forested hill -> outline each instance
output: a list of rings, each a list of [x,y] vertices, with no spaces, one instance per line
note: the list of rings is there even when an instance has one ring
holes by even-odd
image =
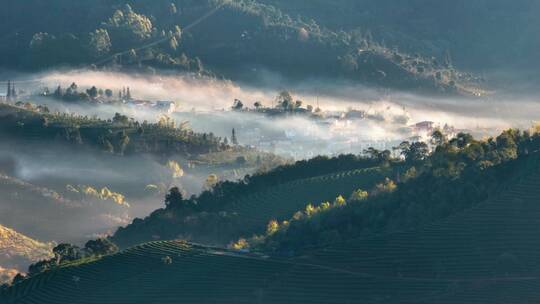
[[[450,141],[436,131],[432,142],[437,146],[431,154],[426,143],[403,143],[398,147],[405,159],[392,158],[390,151],[369,150],[366,158],[347,154],[336,158],[318,158],[251,177],[239,182],[224,182],[196,197],[185,199],[173,190],[166,198],[164,209],[157,210],[144,219],[135,219],[132,224],[118,230],[111,240],[124,248],[144,241],[182,238],[200,243],[224,246],[228,244],[235,248],[289,255],[308,247],[359,237],[364,237],[395,230],[415,229],[458,213],[475,206],[495,194],[504,186],[529,173],[529,167],[537,165],[528,159],[539,160],[540,134],[536,131],[507,130],[495,138],[487,140],[475,140],[472,136],[462,133]]]
[[[8,0],[0,14],[0,27],[11,30],[4,35],[0,50],[0,65],[12,68],[40,69],[60,66],[134,68],[150,71],[157,68],[220,75],[233,79],[250,80],[258,77],[262,68],[277,72],[284,76],[299,79],[322,77],[344,78],[385,87],[447,93],[475,93],[478,79],[454,69],[449,58],[436,53],[405,51],[384,43],[383,39],[373,35],[368,25],[354,30],[325,27],[327,21],[286,12],[290,7],[279,2],[272,5],[247,0],[191,1],[187,0],[131,1],[120,0],[108,1],[46,1],[31,0],[24,3]]]
[[[179,298],[186,303],[393,303],[533,303],[540,299],[539,262],[538,215],[540,211],[538,195],[539,183],[538,161],[537,140],[524,139],[518,146],[527,148],[519,153],[519,157],[501,152],[510,152],[513,148],[499,138],[500,153],[487,153],[491,156],[510,157],[502,164],[492,167],[502,171],[490,176],[502,182],[497,190],[479,204],[472,205],[477,199],[473,196],[464,197],[461,205],[470,207],[447,218],[414,230],[405,230],[345,241],[329,235],[331,242],[299,255],[276,257],[191,244],[181,241],[164,241],[145,243],[112,255],[97,255],[74,261],[69,259],[69,253],[57,250],[60,264],[45,272],[32,274],[29,278],[19,277],[18,282],[0,292],[0,299],[8,303],[119,303],[177,303]],[[312,210],[304,215],[313,227],[325,227],[319,212],[333,212],[336,208],[349,211],[347,205],[340,204],[321,211]],[[415,201],[403,201],[406,219],[419,210]],[[467,192],[482,191],[485,185],[470,183]],[[477,145],[469,142],[469,152],[480,151]],[[384,220],[384,216],[375,216],[373,226]],[[427,192],[411,187],[407,192]],[[269,232],[278,233],[273,225],[269,225]],[[435,210],[444,205],[433,201]],[[387,209],[388,205],[383,203],[379,211]],[[355,203],[360,205],[368,202],[363,199]]]
[[[418,52],[424,55],[442,57],[449,53],[455,65],[460,68],[479,71],[483,69],[503,69],[518,65],[520,69],[530,69],[538,66],[537,61],[533,59],[540,49],[539,22],[537,16],[540,11],[540,2],[532,0],[464,0],[442,1],[416,0],[336,0],[332,1],[320,0],[305,1],[301,0],[257,0],[260,2],[276,6],[292,16],[301,15],[315,19],[320,24],[333,30],[369,30],[378,41],[384,40],[387,46],[413,53]]]
[[[84,147],[113,154],[123,155],[132,153],[145,153],[191,155],[199,155],[211,152],[218,152],[230,148],[217,137],[212,134],[196,133],[182,125],[178,125],[171,119],[164,119],[157,123],[138,122],[116,112],[112,119],[106,120],[85,116],[70,115],[63,113],[50,113],[47,107],[20,102],[16,105],[0,104],[0,137],[4,139],[42,143],[58,144],[65,143],[73,147]]]

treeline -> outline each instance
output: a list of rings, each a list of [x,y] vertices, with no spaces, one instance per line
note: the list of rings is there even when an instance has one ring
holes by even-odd
[[[44,109],[27,104],[22,104],[23,108],[2,104],[0,108],[0,114],[3,118],[0,122],[0,132],[2,136],[18,140],[27,140],[52,141],[68,143],[75,147],[85,147],[120,155],[138,153],[156,153],[161,155],[176,154],[187,156],[194,156],[207,153],[226,150],[230,147],[224,143],[222,139],[211,133],[197,133],[181,124],[177,124],[168,117],[163,117],[158,123],[140,122],[118,113],[111,119],[105,120],[99,118],[62,113],[49,113],[48,109]]]
[[[83,248],[71,244],[63,243],[56,246],[52,250],[54,257],[50,259],[40,261],[30,265],[26,274],[19,273],[14,278],[12,284],[15,284],[25,279],[30,278],[43,272],[68,265],[71,263],[85,259],[99,258],[101,256],[113,254],[119,251],[118,247],[107,239],[88,240]],[[0,290],[9,286],[7,285],[3,286],[0,286]]]
[[[97,88],[95,85],[88,89],[79,91],[78,85],[74,82],[64,90],[60,85],[55,88],[52,93],[47,87],[40,95],[44,97],[52,97],[56,99],[70,102],[101,101],[116,101],[120,102],[124,100],[131,100],[132,98],[130,88],[124,88],[123,91],[119,91],[117,96],[114,96],[114,92],[110,89],[105,89]]]
[[[404,158],[402,172],[394,180],[388,179],[372,189],[360,189],[351,194],[344,192],[345,197],[338,197],[334,203],[323,202],[319,205],[310,205],[293,215],[291,219],[284,222],[270,221],[265,235],[256,235],[249,239],[241,239],[231,246],[237,249],[259,250],[282,255],[291,255],[300,254],[303,250],[360,237],[367,237],[386,232],[418,228],[428,223],[450,216],[473,206],[504,189],[505,186],[525,175],[537,171],[540,158],[540,137],[539,130],[531,131],[507,130],[497,137],[480,142],[467,134],[461,134],[449,141],[438,132],[434,133],[434,141],[438,143],[432,154],[425,153],[420,157],[410,157],[410,145],[404,144],[403,154]]]

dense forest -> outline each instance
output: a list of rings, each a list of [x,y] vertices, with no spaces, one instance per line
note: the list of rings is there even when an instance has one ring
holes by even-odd
[[[339,0],[333,1],[315,0],[307,2],[300,0],[260,0],[259,2],[276,6],[292,16],[301,15],[317,20],[321,25],[334,30],[341,29],[347,31],[368,30],[380,41],[384,40],[386,45],[411,53],[420,53],[426,56],[435,56],[439,58],[450,56],[454,65],[463,69],[480,71],[486,69],[510,68],[531,69],[531,56],[538,51],[540,41],[534,32],[538,24],[536,13],[540,7],[538,2],[533,0],[508,1],[504,0],[462,0],[439,2],[424,0],[387,0],[383,1],[373,0]]]
[[[10,1],[5,7],[6,16],[0,15],[1,24],[18,30],[5,37],[0,52],[0,62],[7,67],[25,67],[31,70],[54,67],[128,68],[151,72],[158,68],[208,75],[221,75],[231,79],[249,81],[264,76],[258,72],[266,69],[297,79],[320,77],[335,77],[354,80],[379,86],[435,92],[474,94],[481,78],[455,70],[450,54],[415,52],[393,45],[386,46],[384,39],[375,37],[369,27],[348,31],[334,30],[324,26],[325,20],[290,14],[281,10],[282,4],[270,5],[248,0],[224,1],[161,1],[162,6],[139,1],[98,1],[79,3],[56,1],[47,4],[37,1],[32,5],[23,5]],[[46,13],[55,10],[74,12],[61,20],[49,20]]]

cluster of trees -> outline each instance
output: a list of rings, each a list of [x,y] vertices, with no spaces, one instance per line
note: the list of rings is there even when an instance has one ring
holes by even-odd
[[[111,100],[114,96],[114,92],[110,89],[101,89],[94,86],[90,88],[83,91],[79,91],[78,85],[74,82],[64,90],[61,86],[57,87],[52,94],[50,92],[47,87],[41,95],[48,97],[53,97],[59,100],[74,102],[89,101],[99,99],[97,98]],[[131,94],[129,88],[125,94],[127,99],[131,99]],[[121,90],[118,95],[121,100],[122,96],[122,91]]]
[[[378,185],[368,193],[360,193],[361,200],[356,199],[358,193],[352,195],[349,201],[362,203],[349,203],[329,205],[325,203],[315,208],[310,205],[303,211],[285,223],[279,223],[278,228],[262,236],[257,236],[249,240],[242,239],[232,246],[238,248],[248,248],[281,254],[297,253],[307,248],[388,231],[416,228],[439,219],[447,217],[481,202],[498,191],[510,182],[531,172],[531,166],[537,166],[540,158],[540,134],[536,131],[522,131],[511,129],[494,138],[483,141],[476,140],[468,134],[460,134],[456,137],[448,140],[437,131],[433,135],[433,141],[438,143],[432,153],[428,153],[425,144],[412,144],[406,143],[402,145],[404,160],[395,160],[400,173],[393,182],[390,178],[384,183]],[[373,153],[378,160],[379,154]]]
[[[60,267],[81,259],[94,258],[115,253],[119,250],[117,246],[108,239],[89,240],[82,249],[75,245],[64,243],[60,244],[53,248],[54,257],[48,260],[40,261],[29,266],[28,271],[25,275],[20,273],[13,279],[13,284],[25,279],[36,275],[45,271]]]
[[[74,186],[69,184],[66,185],[66,189],[70,195],[74,197],[79,201],[85,202],[86,201],[91,201],[95,200],[108,202],[109,201],[116,205],[124,207],[129,208],[130,206],[126,199],[124,195],[120,193],[112,191],[107,187],[102,187],[101,189],[86,185],[80,185]]]
[[[74,82],[65,89],[59,85],[52,93],[47,86],[40,94],[40,96],[53,98],[60,100],[71,102],[79,102],[92,101],[112,103],[129,101],[133,99],[132,96],[130,87],[125,87],[117,92],[116,94],[110,89],[104,89],[93,86],[85,90],[80,90],[77,84]]]
[[[84,146],[120,155],[140,152],[153,153],[178,154],[191,156],[228,149],[228,146],[223,144],[223,139],[211,133],[195,133],[184,124],[177,125],[173,123],[164,124],[158,123],[139,122],[117,112],[112,119],[105,120],[95,117],[81,116],[63,113],[45,113],[36,110],[32,107],[27,109],[16,108],[5,104],[2,110],[12,113],[0,121],[0,132],[5,135],[20,140],[32,138],[39,134],[40,140],[57,140],[75,144],[75,146]]]
[[[314,109],[312,105],[307,105],[303,108],[304,104],[303,101],[297,99],[295,102],[291,93],[287,91],[283,91],[278,94],[275,100],[276,104],[274,108],[264,106],[260,101],[254,102],[253,107],[256,112],[263,113],[270,115],[276,115],[293,113],[298,114],[307,114],[318,113],[322,110],[319,108]],[[236,99],[233,104],[232,110],[237,111],[247,111],[250,109],[244,105],[244,103],[240,100]]]

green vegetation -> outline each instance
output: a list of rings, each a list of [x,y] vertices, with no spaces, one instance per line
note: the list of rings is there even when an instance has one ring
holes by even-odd
[[[486,200],[462,212],[456,213],[446,219],[429,224],[417,229],[403,229],[373,237],[351,239],[340,244],[327,245],[325,250],[315,247],[309,248],[301,260],[331,267],[407,277],[436,277],[440,279],[455,279],[467,277],[478,280],[495,277],[520,278],[538,274],[538,256],[530,253],[539,249],[538,244],[535,240],[538,210],[538,191],[540,185],[539,164],[540,158],[536,155],[524,157],[505,166],[514,176]]]
[[[257,77],[246,72],[258,66],[283,73],[290,78],[305,78],[315,75],[344,78],[387,87],[451,93],[475,93],[476,79],[469,74],[458,72],[437,54],[438,59],[432,58],[433,54],[421,56],[411,51],[401,51],[384,45],[383,39],[375,39],[368,28],[346,31],[325,27],[326,18],[315,19],[282,11],[282,7],[288,10],[288,5],[281,3],[264,4],[249,0],[161,1],[149,3],[142,1],[95,1],[91,3],[73,3],[57,0],[44,5],[34,0],[26,5],[12,4],[5,9],[6,18],[0,17],[4,28],[18,29],[17,34],[8,36],[0,49],[0,63],[19,68],[37,69],[64,65],[135,69],[152,72],[156,68],[213,75],[208,69],[232,79],[252,80]],[[51,17],[59,10],[72,12],[61,23]],[[22,16],[17,21],[6,16]],[[182,26],[189,27],[185,34]]]
[[[80,260],[80,249],[65,243],[55,248],[58,258],[46,262],[48,271],[35,271],[28,279],[18,278],[13,286],[5,288],[1,296],[9,303],[31,303],[38,299],[42,303],[75,302],[96,303],[124,301],[130,303],[169,303],[182,299],[188,303],[210,302],[217,299],[225,303],[344,303],[383,300],[387,303],[420,302],[489,302],[502,297],[512,301],[526,294],[536,297],[539,270],[538,249],[538,190],[540,186],[540,134],[535,131],[527,132],[508,130],[495,138],[479,142],[465,133],[449,140],[435,132],[433,139],[437,144],[433,153],[428,154],[423,145],[404,143],[399,147],[405,157],[402,161],[390,159],[386,151],[369,150],[369,158],[346,156],[331,159],[320,158],[278,168],[265,174],[255,175],[240,183],[220,182],[199,197],[185,199],[179,189],[173,188],[166,197],[166,208],[117,232],[112,240],[129,243],[136,236],[148,237],[152,233],[170,233],[191,233],[185,229],[191,225],[199,231],[205,225],[213,225],[213,232],[230,233],[235,225],[248,227],[251,219],[261,223],[250,227],[258,237],[238,241],[230,250],[192,245],[177,241],[151,242],[111,255],[115,250],[104,250],[105,256],[90,254]],[[350,175],[351,196],[329,197],[331,190],[346,184]],[[239,221],[226,224],[215,216],[223,216],[223,210],[237,210]],[[324,203],[302,205],[300,197],[312,193]],[[330,173],[341,167],[358,167],[360,173]],[[87,248],[114,248],[113,244],[103,246],[98,242]],[[384,178],[386,169],[396,179]],[[376,175],[369,182],[367,175],[370,171]],[[225,199],[243,193],[235,199]],[[253,253],[240,252],[247,248]]]
[[[283,219],[287,218],[307,201],[324,198],[330,198],[341,192],[350,192],[359,185],[367,187],[384,178],[384,172],[378,169],[361,170],[344,172],[306,179],[302,179],[266,188],[262,191],[256,191],[252,194],[242,194],[233,190],[235,186],[228,189],[221,184],[215,186],[212,190],[187,200],[169,193],[165,201],[167,208],[154,211],[150,216],[144,219],[135,219],[132,224],[124,228],[120,228],[112,238],[114,242],[123,247],[155,239],[174,239],[181,238],[196,242],[224,246],[242,236],[264,231],[266,223],[272,218]],[[246,190],[250,193],[254,187],[248,184]],[[171,200],[171,195],[177,199]],[[220,194],[223,190],[228,192]],[[223,202],[221,206],[217,204]]]
[[[534,152],[535,156],[540,149],[540,134],[526,131],[508,130],[497,137],[482,141],[477,141],[467,134],[459,134],[448,142],[439,132],[434,132],[434,141],[439,143],[432,154],[427,155],[427,146],[415,143],[411,144],[406,142],[400,145],[405,159],[402,174],[398,175],[397,185],[393,180],[388,180],[370,189],[366,195],[354,192],[348,202],[324,203],[317,207],[310,205],[286,222],[282,222],[276,230],[263,236],[255,236],[250,244],[242,241],[243,245],[268,252],[286,254],[302,251],[304,247],[320,246],[357,237],[367,237],[377,234],[406,229],[417,229],[429,223],[443,219],[479,204],[498,191],[502,186],[530,172],[527,168],[520,167],[521,162],[515,160],[519,158],[527,158],[529,154]]]
[[[40,261],[29,266],[27,274],[21,274],[14,280],[16,281],[35,276],[46,271],[84,262],[85,261],[98,258],[101,256],[114,254],[118,251],[118,247],[107,239],[88,240],[83,249],[71,244],[64,243],[56,246],[51,250],[54,256],[53,258],[40,260]]]
[[[539,133],[508,130],[499,136],[485,141],[477,141],[467,134],[459,134],[449,141],[439,132],[434,132],[432,141],[435,146],[434,152],[430,154],[428,144],[404,142],[395,148],[403,155],[403,160],[392,158],[390,151],[380,151],[372,148],[365,151],[367,157],[343,156],[332,159],[320,158],[278,168],[265,174],[246,177],[244,181],[236,183],[228,182],[219,183],[199,196],[186,199],[179,197],[143,220],[137,219],[130,225],[117,231],[113,240],[123,247],[155,239],[169,239],[182,238],[202,243],[222,245],[239,240],[231,246],[289,255],[308,247],[396,230],[417,228],[434,221],[442,219],[478,204],[516,176],[509,171],[507,163],[538,150]],[[344,195],[331,203],[339,195]]]
[[[58,141],[71,144],[75,146],[84,146],[110,153],[121,155],[139,153],[180,154],[186,156],[197,155],[229,149],[219,138],[210,133],[200,134],[185,128],[181,123],[178,127],[172,119],[161,120],[157,123],[150,123],[146,122],[140,123],[118,113],[111,119],[105,120],[94,117],[80,116],[61,113],[49,113],[45,110],[41,110],[29,104],[24,104],[20,107],[16,107],[1,103],[0,108],[0,132],[5,136],[18,140]]]
[[[16,35],[5,37],[7,43],[3,43],[0,53],[7,56],[11,55],[19,68],[24,67],[32,69],[65,65],[78,66],[82,65],[139,66],[143,63],[148,66],[168,68],[199,73],[205,73],[199,59],[188,58],[178,47],[182,32],[178,24],[168,24],[175,14],[168,15],[169,19],[161,24],[159,28],[153,24],[154,17],[148,17],[133,10],[130,5],[123,1],[83,3],[71,3],[64,1],[53,1],[44,6],[37,1],[24,6],[12,3],[3,12],[22,16],[18,21],[2,18],[6,26],[18,31]],[[71,11],[72,13],[65,16],[66,23],[58,23],[54,13],[59,10]],[[140,46],[151,43],[155,45],[150,48],[140,49]],[[4,62],[9,65],[10,59]],[[169,43],[155,43],[156,41]]]
[[[311,105],[308,104],[304,107],[304,102],[298,99],[295,101],[291,93],[287,91],[282,91],[276,98],[276,103],[275,107],[264,106],[262,103],[258,101],[253,104],[253,108],[243,104],[241,100],[236,99],[231,108],[232,110],[242,112],[248,112],[252,111],[270,116],[277,116],[297,114],[306,115],[310,117],[318,118],[321,111],[321,108],[315,108]]]
[[[232,127],[229,139],[196,132],[164,115],[156,123],[140,122],[117,112],[109,119],[51,112],[47,107],[18,101],[15,105],[0,104],[0,136],[7,150],[0,161],[0,222],[16,230],[0,227],[0,283],[14,277],[10,284],[0,285],[0,304],[121,303],[346,303],[537,303],[540,292],[540,125],[528,131],[509,129],[495,137],[480,140],[462,132],[448,139],[443,132],[455,133],[452,126],[433,132],[428,142],[407,141],[386,150],[368,148],[359,155],[322,156],[290,164],[277,156],[238,145],[248,136],[261,130]],[[0,66],[30,72],[72,68],[152,74],[159,68],[163,74],[190,73],[204,78],[228,78],[252,85],[259,81],[278,86],[300,80],[305,84],[311,79],[356,84],[433,93],[483,95],[478,85],[485,80],[473,72],[511,68],[533,70],[537,68],[539,4],[529,0],[456,0],[443,3],[424,0],[152,0],[28,1],[7,1],[0,11],[0,28],[7,29],[0,37]],[[236,99],[231,110],[284,116],[307,115],[316,119],[322,112],[282,91],[271,108],[259,101],[250,106]],[[129,88],[118,94],[95,86],[83,91],[74,84],[41,94],[69,103],[122,103],[132,100]],[[81,231],[95,231],[95,221],[104,220],[108,228],[127,223],[131,215],[148,209],[145,199],[165,193],[163,207],[103,238],[88,241],[82,247],[68,243],[82,240]],[[385,119],[395,108],[390,97],[384,110],[349,110],[341,118]],[[403,134],[409,113],[393,117],[396,133]],[[182,186],[200,188],[196,178],[204,182],[202,193],[188,197]],[[406,128],[416,134],[433,127],[428,121]],[[62,244],[45,244],[32,239],[69,239]],[[56,169],[70,172],[61,177],[49,178]],[[260,170],[235,181],[225,180],[242,176],[256,167]],[[61,161],[62,154],[75,153],[76,157]],[[38,152],[18,156],[24,149]],[[13,273],[29,265],[27,273]],[[5,99],[12,102],[15,88]],[[24,176],[32,184],[11,176]],[[336,95],[356,95],[346,90]],[[267,91],[250,92],[263,96]]]
[[[118,92],[118,96],[114,96],[114,92],[110,89],[104,89],[94,86],[84,91],[79,91],[78,85],[74,82],[64,90],[60,85],[51,93],[47,87],[41,92],[40,96],[53,98],[57,100],[62,100],[68,102],[89,102],[89,101],[105,103],[121,103],[132,100],[131,92],[129,87]]]
[[[299,258],[269,258],[220,249],[197,246],[178,241],[154,242],[134,247],[115,255],[84,261],[40,274],[28,280],[24,280],[4,291],[1,297],[8,303],[58,303],[62,302],[107,303],[177,303],[179,298],[186,303],[203,303],[217,301],[224,303],[346,303],[354,302],[417,303],[443,302],[448,303],[492,303],[503,298],[514,303],[522,303],[524,294],[530,300],[538,298],[538,255],[534,253],[540,248],[537,199],[539,190],[538,159],[533,162],[525,161],[519,168],[533,168],[532,172],[503,191],[476,207],[433,225],[417,230],[400,232],[312,249]]]
[[[278,7],[291,16],[301,15],[308,19],[314,19],[322,26],[335,30],[368,32],[379,41],[385,41],[386,46],[395,47],[412,54],[419,53],[427,57],[436,56],[441,63],[447,62],[446,58],[450,58],[450,63],[458,67],[470,69],[482,69],[496,66],[505,68],[515,64],[524,69],[535,69],[531,65],[531,55],[538,50],[534,33],[538,27],[538,22],[534,16],[539,7],[537,2],[524,0],[511,1],[499,0],[455,0],[450,2],[438,3],[421,0],[387,0],[382,2],[377,0],[337,0],[333,1],[317,0],[306,1],[300,0],[259,0],[259,2]]]
[[[211,22],[205,23],[194,29],[193,39],[186,39],[185,46],[192,53],[198,54],[204,62],[220,71],[230,74],[253,65],[265,67],[277,71],[287,71],[286,75],[290,77],[310,75],[320,75],[353,79],[366,83],[397,88],[444,92],[449,93],[473,93],[470,84],[476,82],[472,76],[459,73],[450,67],[445,67],[435,60],[417,55],[412,55],[389,48],[378,42],[366,31],[347,32],[338,30],[334,31],[321,26],[316,20],[288,15],[275,6],[261,4],[256,1],[239,0],[230,2],[212,18]],[[206,32],[222,32],[224,28],[228,30],[216,37],[207,37]],[[232,16],[247,19],[243,22],[229,22]],[[205,44],[196,39],[197,35],[206,35]],[[206,47],[206,43],[215,44],[219,47],[210,48]],[[227,56],[227,60],[222,60],[223,56]]]
[[[320,199],[329,199],[343,192],[351,192],[359,186],[370,187],[385,177],[391,170],[377,168],[340,171],[340,166],[348,168],[373,166],[375,162],[350,155],[332,159],[320,158],[309,161],[301,161],[294,165],[280,167],[267,173],[249,176],[240,182],[219,182],[209,190],[196,197],[184,199],[174,187],[165,200],[166,208],[157,210],[145,219],[135,219],[132,224],[117,231],[112,240],[120,246],[124,247],[155,239],[171,239],[182,238],[197,242],[224,246],[242,236],[250,235],[255,232],[263,232],[269,219],[286,219],[308,201]],[[316,169],[305,170],[315,164],[320,164]],[[314,172],[314,177],[304,178],[303,176]]]

